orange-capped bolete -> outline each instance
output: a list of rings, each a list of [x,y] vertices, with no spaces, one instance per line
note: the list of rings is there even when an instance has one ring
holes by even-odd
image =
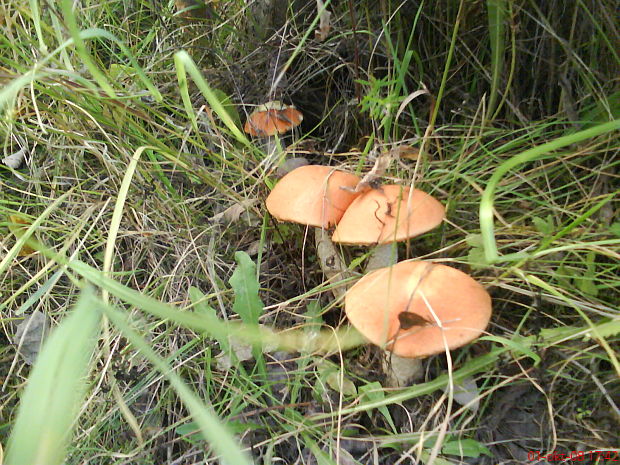
[[[379,269],[364,276],[345,295],[345,311],[352,325],[371,342],[402,357],[416,358],[425,357],[461,347],[479,337],[488,325],[492,312],[491,299],[484,287],[468,275],[452,267],[427,261],[418,260],[401,262],[391,267]]]
[[[287,105],[277,101],[271,101],[257,107],[249,116],[244,126],[244,131],[252,136],[263,137],[267,137],[288,132],[300,124],[303,120],[303,114],[292,105]]]
[[[354,187],[359,181],[359,177],[352,174],[340,171],[330,166],[314,165],[306,165],[298,168],[285,175],[276,185],[267,198],[266,205],[272,216],[281,221],[298,223],[323,228],[328,228],[338,223],[348,207],[358,194],[340,188],[341,186]]]
[[[333,235],[332,240],[339,243],[365,245],[384,244],[401,241],[420,235],[438,226],[445,217],[445,208],[440,202],[430,195],[420,190],[396,185],[384,185],[374,189],[368,190],[355,199],[344,214]]]

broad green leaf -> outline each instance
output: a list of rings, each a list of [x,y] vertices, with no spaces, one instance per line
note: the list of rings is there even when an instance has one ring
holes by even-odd
[[[258,294],[259,290],[259,284],[256,273],[256,265],[247,253],[240,251],[235,253],[235,259],[237,262],[237,267],[233,273],[229,281],[233,289],[235,295],[233,305],[233,310],[239,315],[247,327],[258,327],[259,318],[263,311],[264,306]],[[265,376],[265,370],[263,354],[263,348],[266,345],[254,344],[252,352],[258,364],[259,369]]]
[[[359,392],[361,395],[361,400],[370,402],[381,401],[385,398],[385,394],[384,390],[382,386],[379,382],[372,382],[359,387]],[[396,427],[386,406],[378,407],[379,412],[383,415],[390,426],[395,433],[397,431]]]
[[[589,295],[595,297],[597,296],[599,291],[597,286],[592,278],[587,275],[587,273],[582,276],[575,279],[575,283],[578,289],[584,293]]]
[[[546,219],[535,217],[532,218],[532,221],[536,230],[546,236],[551,235],[554,231],[554,223],[553,219],[550,214]]]
[[[256,277],[256,266],[247,253],[241,251],[235,253],[235,259],[237,262],[237,267],[233,273],[229,281],[233,289],[235,296],[233,305],[233,309],[241,318],[244,323],[248,325],[258,325],[259,318],[263,311],[264,306],[258,294],[259,290],[259,283]]]
[[[346,396],[352,397],[357,395],[357,389],[354,383],[345,375],[339,370],[334,370],[328,373],[326,377],[326,382],[330,388],[337,392],[339,392]]]
[[[18,412],[8,444],[4,465],[59,465],[65,461],[66,452],[85,392],[86,386],[85,382],[89,371],[90,358],[96,345],[101,313],[101,308],[91,288],[86,288],[77,302],[73,310],[51,334],[44,345],[33,368],[21,400]]]
[[[620,334],[620,318],[616,318],[616,319],[600,324],[596,326],[597,333],[599,337],[606,338],[612,337]],[[586,335],[585,339],[591,339],[593,336],[591,332]]]
[[[310,449],[316,460],[317,465],[337,465],[326,452],[324,452],[312,438],[306,434],[302,433],[303,443]]]
[[[474,439],[462,439],[453,441],[445,442],[442,447],[442,454],[455,455],[462,457],[468,457],[477,458],[481,455],[493,456],[488,448]]]
[[[193,444],[198,444],[205,440],[200,433],[199,427],[197,423],[192,421],[179,426],[175,429],[175,433],[179,436],[184,440]]]
[[[347,396],[353,396],[357,395],[357,389],[353,382],[342,372],[340,366],[337,365],[327,360],[322,360],[317,367],[317,371],[319,376],[319,380],[316,387],[317,387],[319,391],[326,385],[333,390],[341,393]]]
[[[214,328],[223,323],[218,317],[216,310],[209,305],[206,300],[206,296],[197,288],[192,285],[189,290],[189,296],[194,308],[195,313],[204,319],[208,324],[210,323]],[[212,335],[214,339],[218,342],[223,352],[229,353],[230,347],[229,338],[219,332],[214,332]]]
[[[474,247],[469,250],[468,254],[467,259],[468,264],[475,270],[485,268],[488,266],[485,258],[484,251],[483,247]]]
[[[482,235],[480,234],[468,234],[465,239],[467,244],[472,247],[481,247],[483,246],[483,242]]]
[[[598,288],[596,284],[596,254],[591,251],[586,256],[586,269],[584,273],[580,276],[575,278],[575,284],[581,291],[594,297],[598,295]]]

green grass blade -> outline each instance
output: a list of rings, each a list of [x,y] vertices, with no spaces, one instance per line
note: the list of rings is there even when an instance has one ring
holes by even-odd
[[[605,338],[598,333],[598,325],[594,323],[586,313],[560,292],[538,277],[523,272],[519,270],[517,273],[522,278],[546,291],[564,301],[574,309],[588,325],[590,332],[590,337],[595,338],[605,350],[609,356],[610,363],[612,364],[619,378],[620,376],[620,362],[617,357],[615,351],[611,347]]]
[[[27,242],[31,240],[31,237],[51,213],[63,203],[74,191],[73,188],[62,195],[47,207],[18,239],[14,245],[4,257],[0,263],[0,276],[6,272],[21,249]]]
[[[487,0],[488,23],[491,52],[491,67],[492,71],[491,84],[487,110],[487,119],[490,119],[494,112],[497,100],[499,83],[504,66],[505,25],[508,9],[506,0]]]
[[[174,56],[174,60],[180,92],[186,112],[192,123],[194,130],[198,133],[197,119],[189,96],[187,78],[187,74],[189,73],[213,110],[229,130],[236,140],[248,147],[253,148],[252,144],[247,138],[236,124],[226,107],[219,99],[216,92],[212,90],[203,77],[188,53],[184,51],[179,51]]]
[[[53,332],[43,347],[34,366],[20,403],[19,411],[9,441],[4,465],[58,465],[64,461],[66,451],[85,390],[85,379],[89,370],[89,361],[96,344],[101,313],[99,304],[95,297],[91,288],[86,288],[82,294],[73,311]]]
[[[116,242],[120,226],[127,197],[140,156],[145,149],[150,148],[142,146],[138,148],[134,153],[126,169],[124,177],[118,193],[113,214],[110,223],[108,237],[106,241],[106,246],[104,256],[103,268],[104,272],[109,273],[112,271],[112,266]]]
[[[58,270],[47,280],[31,295],[28,298],[15,312],[15,315],[18,316],[22,314],[26,311],[33,305],[39,302],[42,297],[56,284],[58,280],[63,274],[63,270]],[[0,304],[0,312],[3,308],[5,304]]]
[[[34,66],[26,73],[12,80],[0,90],[0,111],[4,110],[8,105],[12,103],[20,90],[28,85],[35,80],[49,75],[50,73],[41,71],[54,57],[75,43],[74,38],[71,38],[58,47]],[[99,38],[104,38],[116,43],[129,60],[137,75],[147,88],[153,97],[158,101],[162,101],[163,97],[159,91],[148,78],[136,59],[122,42],[116,37],[108,32],[101,29],[94,28],[92,29],[87,29],[78,33],[79,41],[87,40]]]
[[[95,285],[106,290],[111,294],[145,311],[162,319],[168,319],[187,328],[193,329],[209,335],[217,339],[232,336],[253,344],[270,342],[276,344],[284,349],[295,350],[314,350],[322,353],[349,349],[365,343],[365,339],[357,332],[346,327],[335,330],[324,330],[309,343],[307,336],[303,329],[275,332],[263,327],[257,328],[250,328],[242,324],[225,322],[217,318],[205,318],[201,315],[185,311],[166,304],[127,287],[106,276],[100,271],[80,261],[73,260],[66,263],[67,266]],[[56,257],[58,261],[64,262],[60,257]]]
[[[459,7],[453,29],[450,44],[446,58],[439,89],[436,98],[434,108],[429,120],[428,128],[434,128],[435,122],[439,113],[439,110],[447,84],[450,72],[450,68],[455,51],[460,24],[462,19],[464,0],[459,1]],[[424,140],[422,146],[424,146]]]
[[[495,238],[493,219],[493,204],[495,191],[502,178],[511,170],[520,165],[540,158],[552,151],[609,132],[620,129],[620,120],[615,120],[579,132],[561,137],[521,153],[502,163],[490,178],[481,198],[479,213],[481,231],[485,257],[488,263],[496,263],[502,261],[517,261],[528,257],[528,254],[520,252],[501,256],[499,255]]]
[[[486,371],[498,361],[502,355],[517,347],[520,356],[528,356],[523,354],[523,349],[538,345],[545,347],[549,347],[559,343],[583,334],[588,336],[593,333],[591,327],[575,327],[562,326],[555,328],[543,329],[538,337],[532,336],[512,336],[510,345],[503,344],[492,349],[487,353],[471,359],[464,363],[462,367],[452,373],[453,382],[457,383],[464,379]],[[352,407],[347,407],[334,412],[319,414],[313,417],[314,421],[333,417],[337,415],[349,415],[368,411],[393,404],[398,404],[413,398],[432,393],[448,385],[449,381],[449,374],[443,374],[430,381],[407,387],[381,399],[365,400]],[[595,330],[602,327],[607,333],[613,329],[611,324],[605,322],[595,326]]]
[[[65,22],[74,42],[76,50],[80,58],[88,69],[101,88],[111,97],[116,98],[116,93],[104,75],[94,62],[90,54],[87,49],[82,36],[80,32],[76,17],[73,11],[74,2],[70,0],[63,0],[60,5],[64,16]]]
[[[249,465],[252,463],[249,457],[242,451],[232,435],[216,416],[165,362],[158,356],[144,339],[132,329],[124,315],[119,311],[107,305],[104,310],[107,317],[136,348],[167,378],[173,387],[199,427],[204,437],[211,445],[214,451],[223,458],[227,464]]]
[[[39,44],[39,48],[42,53],[47,53],[47,47],[44,40],[41,25],[41,19],[39,6],[39,2],[35,0],[29,0],[30,11],[32,15],[32,18],[36,33]]]

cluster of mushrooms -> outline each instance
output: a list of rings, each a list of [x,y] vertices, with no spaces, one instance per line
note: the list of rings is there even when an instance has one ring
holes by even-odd
[[[371,271],[345,292],[344,307],[349,321],[364,337],[386,351],[388,362],[385,366],[391,385],[403,385],[421,373],[420,359],[460,347],[479,337],[489,323],[492,309],[490,296],[482,286],[468,275],[452,267],[424,260],[409,260]],[[378,185],[360,187],[362,179],[353,174],[341,171],[331,166],[307,165],[293,170],[277,183],[266,200],[267,209],[278,221],[293,222],[317,228],[324,233],[335,227],[330,240],[338,244],[386,247],[422,234],[441,224],[445,216],[445,208],[439,201],[423,191],[397,185]]]

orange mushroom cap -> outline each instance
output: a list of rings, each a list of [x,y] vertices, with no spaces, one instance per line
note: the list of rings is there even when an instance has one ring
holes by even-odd
[[[299,223],[317,227],[327,228],[337,223],[341,218],[347,208],[358,194],[339,188],[343,186],[353,188],[359,183],[359,177],[351,174],[336,170],[331,166],[307,165],[298,168],[285,175],[275,186],[266,200],[267,209],[273,216],[279,220]]]
[[[477,338],[488,325],[492,309],[490,296],[482,286],[468,275],[452,267],[425,261],[409,261],[399,263],[391,267],[379,269],[365,276],[348,291],[345,297],[345,311],[352,325],[372,343],[384,347],[399,356],[413,358],[424,357],[444,352],[446,347],[451,350],[462,346]],[[441,328],[437,325],[435,315],[441,322]]]
[[[396,185],[384,185],[379,188],[366,191],[351,204],[340,221],[333,235],[332,240],[339,243],[366,245],[381,244],[404,240],[424,233],[439,225],[445,217],[445,209],[441,203],[427,193],[414,188],[410,195],[410,188]]]
[[[287,132],[300,124],[303,120],[303,114],[292,105],[286,105],[278,101],[271,101],[260,106],[254,111],[250,115],[244,126],[244,131],[253,136],[265,137]]]

